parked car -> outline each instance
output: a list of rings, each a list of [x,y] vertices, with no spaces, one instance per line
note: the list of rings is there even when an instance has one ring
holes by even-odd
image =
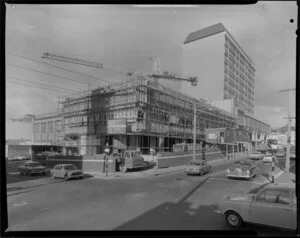
[[[273,153],[267,152],[263,158],[263,162],[266,163],[272,163],[274,156],[271,154]]]
[[[255,223],[264,225],[273,226],[290,229],[296,229],[297,221],[296,211],[297,203],[294,184],[275,184],[267,183],[253,189],[247,193],[243,192],[226,196],[221,200],[217,210],[215,210],[216,213],[224,215],[228,224],[233,227],[240,227],[243,222]]]
[[[143,168],[145,167],[145,162],[143,157],[142,156],[141,152],[134,150],[125,150],[123,154],[121,156],[122,163],[123,169],[124,174],[128,169],[132,169]]]
[[[78,169],[75,165],[71,164],[58,164],[54,166],[54,168],[50,171],[50,175],[55,179],[56,178],[62,178],[66,180],[66,181],[75,178],[82,179],[84,175],[83,174],[82,170]]]
[[[207,163],[204,159],[203,161],[193,161],[189,163],[191,164],[187,166],[185,170],[185,171],[187,175],[192,174],[196,174],[202,176],[204,174],[208,174],[206,173],[212,172],[212,166],[208,164]]]
[[[257,151],[253,151],[250,155],[250,159],[254,160],[258,160],[263,159],[264,155],[261,153]]]
[[[281,149],[282,150],[278,150],[276,154],[277,157],[284,157],[285,155],[285,151]]]
[[[290,159],[295,159],[296,157],[296,147],[292,145],[290,147]]]
[[[258,163],[253,163],[250,161],[236,161],[233,165],[233,166],[227,169],[227,177],[230,178],[244,178],[250,180],[252,180],[257,174],[258,169],[257,164]]]
[[[41,174],[45,175],[47,171],[46,168],[39,163],[37,162],[30,161],[26,162],[22,165],[18,167],[18,171],[19,171],[21,175],[24,174],[30,175],[37,174]]]

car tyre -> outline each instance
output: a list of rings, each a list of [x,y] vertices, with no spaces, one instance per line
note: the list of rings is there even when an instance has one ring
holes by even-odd
[[[243,223],[242,219],[239,214],[233,211],[230,211],[226,213],[226,220],[228,224],[232,227],[237,228],[241,227],[242,223]]]

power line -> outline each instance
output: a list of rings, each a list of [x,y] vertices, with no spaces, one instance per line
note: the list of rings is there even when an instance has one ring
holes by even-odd
[[[54,88],[60,89],[73,92],[80,92],[80,91],[69,89],[60,87],[47,84],[43,83],[35,82],[36,81],[26,80],[22,79],[9,76],[6,77],[9,78],[16,80],[30,83],[34,83],[35,84],[49,87]]]
[[[42,72],[42,71],[35,70],[35,69],[22,66],[10,64],[8,63],[6,63],[6,64],[14,67],[28,70],[40,73],[46,75],[54,77],[63,79],[76,82],[86,85],[88,85],[88,83],[84,83],[80,81],[64,77],[59,76],[54,74]]]
[[[101,81],[105,82],[110,83],[110,82],[98,77],[93,76],[80,72],[68,69],[54,65],[44,62],[41,62],[21,55],[9,52],[6,52],[6,54],[14,55],[15,56],[29,60],[33,62],[36,62],[37,63],[46,65],[63,70],[76,74],[88,77],[99,80],[100,81]]]
[[[38,88],[42,90],[47,90],[54,91],[58,93],[67,93],[60,90],[56,89],[52,89],[44,86],[40,86],[38,87],[37,85],[37,89]],[[19,82],[7,81],[6,83],[16,84],[26,86],[32,87],[34,85],[30,84],[26,84],[25,82]]]

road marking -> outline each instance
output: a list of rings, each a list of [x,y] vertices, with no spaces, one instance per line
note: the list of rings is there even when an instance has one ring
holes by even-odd
[[[210,177],[209,179],[217,180],[224,181],[232,181],[232,180],[225,178],[218,178]],[[261,183],[249,181],[241,180],[235,180],[237,181],[250,183],[257,184],[262,184],[262,181]]]
[[[14,204],[13,206],[17,207],[24,206],[28,204],[27,202],[21,202],[23,203]]]

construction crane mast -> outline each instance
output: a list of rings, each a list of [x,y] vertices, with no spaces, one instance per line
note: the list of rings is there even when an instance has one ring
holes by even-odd
[[[50,54],[50,53],[45,52],[42,54],[42,58],[45,58],[55,60],[71,63],[73,63],[87,66],[92,67],[99,68],[103,68],[103,64],[102,63],[98,63],[90,61],[88,61],[76,58],[62,56],[54,54]]]
[[[162,75],[161,71],[160,60],[159,56],[154,56],[156,57],[150,57],[149,60],[153,60],[153,74],[149,75],[151,77],[157,81],[160,78],[171,80],[180,81],[186,81],[190,82],[192,86],[197,86],[198,81],[197,77],[190,77],[186,78],[176,77],[175,75],[169,74],[166,70]]]

